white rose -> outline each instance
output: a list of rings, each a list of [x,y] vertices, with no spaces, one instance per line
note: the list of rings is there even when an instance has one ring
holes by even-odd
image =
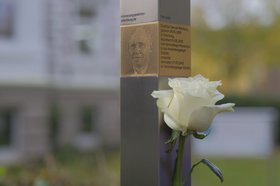
[[[180,131],[184,134],[189,130],[200,132],[206,131],[210,126],[214,118],[218,113],[223,112],[232,112],[235,104],[231,103],[224,104],[220,105],[215,105],[216,102],[224,98],[224,95],[220,93],[216,88],[221,85],[221,81],[210,81],[201,75],[198,75],[194,77],[184,78],[179,78],[169,79],[168,83],[172,90],[167,90],[153,91],[152,95],[154,98],[158,98],[157,103],[158,108],[164,113],[164,120],[169,127],[174,130]]]

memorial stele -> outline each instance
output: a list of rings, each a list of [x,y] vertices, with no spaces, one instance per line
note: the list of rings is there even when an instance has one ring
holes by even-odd
[[[124,76],[156,75],[161,76],[176,76],[189,76],[191,71],[191,57],[190,24],[190,4],[189,0],[177,0],[173,1],[167,0],[143,0],[139,1],[135,0],[121,0],[121,75]]]
[[[121,0],[121,74],[120,81],[121,103],[121,186],[168,186],[172,185],[172,176],[175,165],[176,151],[175,149],[170,154],[166,154],[167,146],[165,142],[170,135],[171,131],[163,122],[162,117],[156,105],[156,101],[151,95],[152,91],[168,89],[168,78],[173,77],[188,77],[191,73],[191,52],[190,29],[190,0]],[[185,146],[186,152],[183,159],[184,166],[182,171],[186,173],[190,170],[190,141],[188,140]],[[190,180],[183,186],[190,186]]]

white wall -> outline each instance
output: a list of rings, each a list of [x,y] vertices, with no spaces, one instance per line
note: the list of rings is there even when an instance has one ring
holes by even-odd
[[[215,118],[212,126],[212,130],[209,136],[203,140],[193,139],[193,154],[200,156],[213,156],[236,157],[263,157],[271,155],[275,147],[275,129],[277,117],[277,113],[274,108],[266,107],[237,107],[233,113],[222,113]]]
[[[45,33],[45,28],[46,20],[45,22],[44,0],[12,0],[12,3],[14,3],[14,33],[11,38],[0,38],[0,84],[27,84],[42,85],[46,83],[48,79],[48,70],[46,56]]]
[[[95,38],[94,50],[92,54],[86,55],[79,53],[74,63],[74,76],[73,83],[78,86],[87,86],[101,88],[114,88],[118,87],[119,83],[119,75],[120,57],[119,44],[120,40],[119,25],[119,0],[100,0],[96,5],[96,11],[97,15],[95,21],[92,25],[94,31],[96,35]]]
[[[119,67],[120,63],[119,50],[119,1],[115,0],[102,0],[94,1],[97,16],[93,24],[91,25],[96,35],[94,40],[95,49],[93,53],[87,55],[81,54],[76,40],[75,35],[77,20],[77,9],[78,0],[12,0],[15,5],[15,18],[14,35],[10,38],[0,38],[0,85],[6,84],[11,85],[36,85],[43,86],[47,85],[51,79],[58,87],[75,88],[114,89],[118,88],[119,82]]]

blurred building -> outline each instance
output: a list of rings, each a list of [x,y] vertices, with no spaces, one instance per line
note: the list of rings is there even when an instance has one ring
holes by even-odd
[[[15,0],[0,0],[0,161],[5,162],[37,157],[41,157],[47,153],[55,146],[73,145],[82,149],[91,149],[100,145],[117,145],[119,141],[119,99],[118,91],[119,83],[118,79],[119,71],[119,15],[119,1],[113,0],[27,0],[23,1]]]

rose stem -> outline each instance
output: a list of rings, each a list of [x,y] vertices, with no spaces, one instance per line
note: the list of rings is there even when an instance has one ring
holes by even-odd
[[[180,135],[179,138],[179,144],[178,149],[176,162],[175,173],[173,181],[173,186],[183,186],[182,179],[182,163],[184,151],[184,147],[185,141],[186,136]]]

